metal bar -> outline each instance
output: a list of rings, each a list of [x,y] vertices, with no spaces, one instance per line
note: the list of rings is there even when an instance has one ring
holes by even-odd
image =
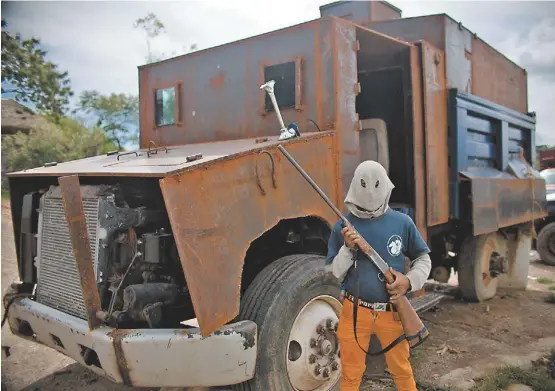
[[[101,310],[101,305],[96,280],[92,257],[92,252],[90,247],[86,222],[78,176],[77,175],[59,177],[59,182],[69,231],[72,243],[74,256],[81,280],[81,284],[85,305],[87,309],[89,328],[93,329],[97,327],[101,324],[100,320],[97,318],[96,313]]]
[[[282,145],[278,145],[278,149],[282,152],[291,163],[307,181],[343,222],[345,226],[349,227],[354,230],[351,224],[341,212],[305,171],[287,151]],[[360,248],[363,252],[384,275],[389,271],[390,267],[372,247],[368,243],[364,243],[364,248]]]
[[[501,171],[505,171],[508,165],[509,155],[509,125],[506,121],[502,121],[498,126],[500,134],[498,139],[498,143],[497,148],[498,154],[497,158],[498,168]]]

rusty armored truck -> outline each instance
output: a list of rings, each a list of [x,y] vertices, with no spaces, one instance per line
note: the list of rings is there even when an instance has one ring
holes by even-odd
[[[338,218],[277,148],[282,144],[340,209],[354,170],[361,161],[372,159],[383,163],[396,187],[391,196],[391,207],[409,214],[431,247],[433,266],[430,278],[445,282],[455,269],[462,294],[466,300],[483,301],[495,296],[498,287],[526,288],[532,221],[545,216],[545,182],[529,164],[535,160],[535,116],[527,110],[527,72],[503,56],[462,25],[444,14],[404,19],[398,9],[385,2],[339,2],[320,7],[322,18],[284,29],[139,67],[140,103],[140,150],[115,153],[13,173],[9,178],[14,229],[20,277],[8,301],[8,322],[14,334],[51,347],[115,382],[141,387],[232,386],[240,390],[331,390],[337,388],[341,362],[334,329],[341,309],[339,285],[324,266],[330,229]],[[260,85],[275,80],[275,97],[286,123],[297,123],[301,136],[280,142],[278,120],[270,99]]]

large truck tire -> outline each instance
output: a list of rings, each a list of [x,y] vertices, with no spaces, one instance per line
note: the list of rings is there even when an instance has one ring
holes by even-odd
[[[555,222],[552,222],[543,227],[540,231],[537,238],[537,243],[536,247],[542,261],[549,265],[555,266]]]
[[[498,287],[510,289],[525,290],[528,283],[528,275],[530,263],[530,254],[532,246],[532,238],[528,230],[520,230],[515,238],[510,239],[507,243],[508,253],[507,251],[508,263],[508,268],[507,272],[499,277]]]
[[[339,344],[335,333],[342,307],[339,301],[340,289],[336,279],[327,273],[325,266],[325,258],[317,255],[297,254],[278,259],[264,269],[255,279],[242,297],[239,320],[253,320],[258,326],[258,356],[254,379],[234,386],[235,391],[276,391],[311,390],[325,391],[338,390],[341,370],[339,356]]]
[[[496,293],[498,285],[498,278],[491,275],[490,268],[492,257],[497,254],[503,256],[506,254],[506,243],[505,239],[496,233],[492,233],[476,236],[469,236],[463,242],[459,256],[458,263],[458,277],[459,285],[463,298],[468,301],[476,301],[481,302],[493,298]]]

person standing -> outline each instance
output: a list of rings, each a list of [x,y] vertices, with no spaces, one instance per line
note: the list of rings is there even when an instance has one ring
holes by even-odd
[[[342,370],[340,391],[358,391],[365,369],[366,352],[362,349],[368,350],[371,335],[375,333],[383,348],[403,334],[401,322],[394,317],[394,303],[408,292],[421,289],[428,277],[431,269],[430,250],[409,216],[391,209],[388,204],[391,193],[394,187],[383,166],[374,161],[363,161],[356,169],[344,204],[349,211],[346,217],[356,230],[379,254],[390,267],[395,278],[395,283],[386,284],[378,269],[356,248],[360,239],[355,232],[343,226],[340,219],[333,227],[328,244],[327,265],[342,284],[343,310],[339,323],[337,334],[340,343]],[[417,390],[409,358],[409,343],[404,340],[385,353],[386,362],[398,391],[413,391]],[[353,316],[354,297],[357,290],[359,298],[355,339]],[[403,274],[405,267],[405,255],[411,260],[411,267],[407,274]],[[353,266],[355,258],[357,262],[356,270]],[[358,285],[356,282],[355,273],[358,273]]]

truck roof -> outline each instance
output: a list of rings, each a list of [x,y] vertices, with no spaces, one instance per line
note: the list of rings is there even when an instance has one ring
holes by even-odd
[[[58,164],[46,167],[42,167],[10,173],[9,177],[40,176],[56,176],[77,174],[81,176],[128,176],[151,177],[162,177],[182,171],[211,162],[267,148],[284,142],[278,140],[279,135],[274,136],[253,138],[226,141],[189,144],[181,146],[152,148],[114,154],[107,154]],[[299,139],[309,139],[331,134],[329,132],[318,132],[314,133],[303,133]],[[200,153],[203,158],[187,162],[187,158]]]

